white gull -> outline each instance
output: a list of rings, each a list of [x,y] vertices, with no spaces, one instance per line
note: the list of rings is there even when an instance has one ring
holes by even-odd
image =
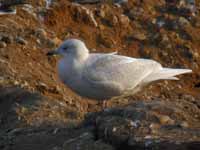
[[[82,96],[94,99],[103,100],[122,95],[127,94],[133,94],[137,92],[147,85],[155,81],[160,80],[179,80],[175,76],[180,74],[189,73],[193,71],[189,69],[179,69],[165,68],[161,66],[161,64],[153,60],[147,59],[140,59],[123,56],[112,53],[107,54],[103,53],[90,53],[86,46],[82,41],[75,39],[70,39],[63,42],[60,47],[56,50],[48,53],[49,55],[56,54],[62,55],[62,58],[59,62],[58,66],[58,70],[59,76],[63,83],[73,90],[75,92]]]

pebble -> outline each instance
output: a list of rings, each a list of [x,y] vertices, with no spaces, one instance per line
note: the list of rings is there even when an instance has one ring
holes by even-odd
[[[194,25],[195,27],[200,28],[200,19],[196,19]]]
[[[128,3],[128,0],[114,0],[114,3],[121,4]]]
[[[40,44],[45,43],[49,46],[47,47],[55,47],[56,45],[56,43],[51,39],[47,38],[47,39],[42,40],[41,39]]]
[[[190,24],[190,23],[186,18],[182,17],[181,16],[178,20],[178,23],[180,27],[183,27],[191,25]]]
[[[36,30],[35,33],[36,37],[39,37],[37,38],[43,39],[47,37],[47,33],[44,29],[40,28]]]
[[[138,128],[139,127],[141,122],[138,120],[134,121],[130,121],[130,125],[135,128]]]
[[[148,140],[145,141],[145,146],[146,148],[150,146],[153,142],[154,141]]]
[[[15,80],[14,83],[14,85],[19,85],[20,84],[19,81]]]
[[[153,130],[155,130],[160,128],[160,125],[156,123],[151,123],[149,127]]]
[[[46,9],[49,9],[51,5],[53,2],[53,0],[46,0]]]
[[[26,5],[23,5],[22,9],[31,15],[36,19],[37,19],[37,15],[34,11],[34,10],[33,6],[29,4],[24,4]]]
[[[73,0],[76,2],[82,4],[94,4],[99,3],[103,0]]]
[[[52,41],[53,41],[55,45],[60,45],[62,42],[62,40],[57,37],[53,38]]]
[[[58,86],[52,86],[54,87],[49,87],[48,90],[48,92],[52,93],[59,94],[61,90]]]
[[[168,116],[166,115],[159,115],[158,118],[160,122],[162,125],[167,125],[165,124],[170,125],[172,125],[176,122]]]
[[[111,22],[112,25],[115,26],[118,24],[118,20],[117,16],[113,16],[112,15],[111,20],[109,19]]]
[[[197,52],[193,52],[194,59],[195,58],[199,58],[200,56],[200,54]]]
[[[104,10],[103,11],[103,7],[102,10],[101,8],[98,14],[101,18],[105,18],[106,14]]]
[[[134,8],[130,10],[128,14],[128,18],[129,17],[132,19],[136,19],[140,17],[144,14],[144,9],[142,8]]]
[[[77,20],[82,20],[86,23],[87,23],[96,27],[98,26],[98,24],[95,19],[93,12],[89,9],[79,4],[73,4],[73,6],[75,6],[74,12]]]
[[[112,132],[116,132],[117,130],[117,128],[115,127],[113,127]]]
[[[155,134],[158,133],[160,128],[161,128],[160,124],[156,123],[151,123],[149,127],[151,129],[151,133]]]
[[[164,20],[157,20],[156,23],[156,25],[160,28],[164,26],[166,24]]]
[[[22,88],[29,87],[29,85],[27,81],[23,81],[23,83],[21,83],[21,86]]]
[[[46,91],[48,89],[48,85],[44,84],[46,83],[40,82],[37,84],[37,89],[42,92]]]
[[[168,34],[163,34],[161,38],[160,44],[167,49],[171,49],[172,47],[172,45],[168,36],[166,35]]]
[[[106,29],[105,28],[105,26],[103,25],[99,25],[99,29],[102,30]]]
[[[109,40],[108,40],[106,36],[101,34],[101,35],[98,36],[98,42],[104,46],[108,48],[112,48],[113,46],[113,41]]]
[[[125,27],[129,27],[128,26],[130,22],[129,18],[126,16],[122,14],[119,18],[120,23]]]
[[[133,38],[137,39],[138,40],[143,41],[147,39],[147,38],[145,34],[140,32],[137,32],[133,34]]]
[[[152,136],[151,135],[147,135],[143,138],[146,139],[152,139]]]
[[[55,147],[52,148],[52,150],[64,150],[60,147],[55,146]]]
[[[189,126],[190,125],[186,122],[184,121],[179,125],[184,128],[188,128]]]
[[[8,46],[7,45],[5,42],[1,41],[0,42],[0,48],[4,48]]]
[[[24,38],[20,37],[17,37],[16,40],[16,42],[22,45],[26,45],[27,43],[27,42]]]
[[[2,41],[6,43],[7,44],[9,44],[13,42],[13,37],[11,35],[5,34],[0,34],[0,41]]]

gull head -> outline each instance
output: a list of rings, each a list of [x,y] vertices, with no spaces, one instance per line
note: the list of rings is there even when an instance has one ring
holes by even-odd
[[[88,57],[89,53],[89,52],[85,44],[85,43],[80,40],[76,39],[69,39],[65,41],[55,50],[48,52],[47,55],[60,55],[64,57],[72,58],[77,59],[83,59]]]

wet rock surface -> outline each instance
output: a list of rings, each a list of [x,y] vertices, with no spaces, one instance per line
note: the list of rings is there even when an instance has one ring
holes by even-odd
[[[200,143],[200,47],[199,27],[200,17],[199,7],[200,1],[190,4],[186,1],[167,1],[163,0],[141,1],[136,0],[128,1],[94,1],[86,0],[82,1],[60,0],[47,1],[43,0],[34,1],[29,0],[28,4],[16,6],[17,11],[16,15],[0,15],[0,149],[6,150],[11,149],[33,150],[37,149],[50,150],[72,150],[76,149],[87,150],[93,150],[150,149],[179,149],[192,150],[199,149]],[[61,83],[57,77],[56,68],[57,57],[50,58],[45,55],[48,51],[54,49],[64,40],[70,38],[81,38],[93,52],[111,52],[116,51],[120,54],[133,57],[149,58],[159,61],[164,67],[187,68],[193,69],[193,73],[179,77],[181,81],[164,81],[151,85],[136,95],[113,99],[107,101],[107,108],[103,109],[100,102],[79,97]]]

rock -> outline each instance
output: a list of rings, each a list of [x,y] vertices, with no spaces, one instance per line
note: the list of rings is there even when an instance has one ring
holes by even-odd
[[[139,32],[134,32],[132,36],[134,39],[141,41],[143,41],[147,39],[147,35],[146,37],[145,33]]]
[[[87,132],[82,134],[78,137],[75,137],[75,138],[68,140],[64,143],[63,148],[65,150],[78,150],[76,149],[81,150],[113,150],[115,149],[111,146],[107,144],[106,144],[100,140],[99,141],[95,141],[94,139],[94,135],[91,133]]]
[[[104,8],[101,8],[98,13],[98,14],[101,18],[105,18],[106,14],[104,10],[102,9]]]
[[[16,42],[22,45],[26,45],[27,43],[27,41],[21,37],[17,37],[16,40]]]
[[[128,3],[128,0],[114,0],[114,3],[117,4],[121,4]]]
[[[101,19],[102,20],[103,24],[109,26],[114,27],[119,24],[119,19],[117,15],[113,14],[110,8],[111,7],[105,6],[103,5],[99,11],[97,11],[97,14]],[[100,25],[102,25],[101,23]]]
[[[18,5],[27,4],[27,0],[1,0],[0,3],[1,3],[1,7],[12,7]]]
[[[157,123],[151,123],[149,127],[150,128],[152,133],[154,134],[159,132],[159,130],[161,127],[161,125]]]
[[[62,42],[62,40],[57,37],[54,37],[56,38],[51,39],[55,46],[60,45]]]
[[[46,0],[46,9],[49,9],[53,2],[53,0]]]
[[[46,83],[41,82],[37,83],[37,87],[36,85],[38,91],[39,91],[43,93],[49,89],[48,85],[44,84]]]
[[[131,19],[135,20],[136,18],[136,20],[144,14],[144,9],[140,7],[135,7],[131,9],[130,9],[128,13],[128,17]]]
[[[44,38],[38,39],[36,40],[37,44],[39,44],[41,46],[45,44],[47,47],[52,48],[54,48],[59,45],[57,45],[58,43],[56,42],[60,42],[56,40],[58,39],[53,38],[55,39],[51,39],[47,37]]]
[[[40,28],[36,30],[35,33],[36,37],[41,39],[45,39],[47,36],[47,32],[42,28]]]
[[[162,16],[161,16],[157,17],[157,18],[152,20],[153,25],[154,24],[159,28],[165,27],[166,23],[166,21],[164,17]]]
[[[106,35],[102,34],[101,34],[97,37],[97,41],[100,45],[101,44],[106,47],[108,48],[112,48],[114,43],[113,42],[112,40],[108,39],[108,37]]]
[[[58,44],[55,43],[58,42],[53,40],[55,39],[51,39],[47,38],[48,39],[44,39],[40,41],[40,44],[45,43],[46,43],[48,47],[54,47]]]
[[[169,116],[165,115],[160,115],[158,116],[157,116],[159,120],[162,125],[174,125],[175,121],[170,118]]]
[[[5,42],[1,41],[0,42],[0,48],[5,48],[7,45]]]
[[[73,1],[81,4],[94,4],[102,2],[102,0],[75,0]]]
[[[193,142],[200,140],[200,132],[197,128],[193,128],[189,126],[183,124],[184,127],[182,128],[176,123],[181,122],[183,123],[186,120],[193,118],[193,117],[185,113],[183,108],[185,104],[181,106],[180,101],[166,102],[167,101],[141,102],[137,102],[121,108],[113,108],[108,111],[104,111],[96,114],[96,116],[94,115],[89,116],[85,119],[90,119],[90,124],[94,124],[97,137],[117,147],[123,146],[129,149],[133,149],[135,148],[139,149],[143,149],[147,148],[152,149],[160,148],[164,146],[167,149],[171,149],[171,147],[176,147],[177,149],[181,149],[185,147],[191,146]],[[200,125],[198,121],[194,121],[197,126]],[[198,144],[194,147],[197,148]]]
[[[119,18],[119,22],[121,23],[124,28],[125,26],[125,28],[129,26],[130,21],[128,17],[124,15],[121,15]]]
[[[191,15],[195,16],[196,6],[195,0],[180,0],[179,7],[186,10],[190,13],[191,13]]]
[[[179,125],[184,128],[188,128],[189,126],[189,124],[185,121],[184,121]]]
[[[86,7],[83,6],[78,4],[73,4],[74,8],[74,13],[73,11],[74,15],[73,13],[75,19],[79,21],[82,21],[90,25],[92,25],[96,27],[98,26],[98,22],[97,24],[95,17],[94,19],[94,15],[93,12]]]
[[[102,30],[106,29],[105,28],[105,26],[103,25],[99,25],[99,29]]]
[[[20,82],[16,80],[14,81],[14,85],[20,85]]]
[[[198,28],[200,28],[200,19],[196,19],[194,22],[194,26]]]
[[[185,45],[178,45],[176,46],[178,51],[183,58],[187,58],[189,60],[193,60],[194,54],[193,52],[192,54],[192,47],[191,49],[190,45],[183,44]]]
[[[129,1],[127,0],[75,0],[73,1],[81,4],[94,4],[104,2],[110,3],[119,4],[127,3]]]
[[[118,20],[117,16],[113,16],[109,19],[110,21],[110,23],[112,26],[116,26],[118,24]],[[112,20],[110,20],[110,19],[111,19]]]
[[[159,39],[159,40],[161,47],[164,47],[166,49],[171,49],[172,47],[172,45],[169,38],[167,34],[160,34]],[[162,53],[165,55],[165,52]]]
[[[22,9],[28,13],[28,14],[32,16],[36,19],[38,19],[37,16],[36,11],[35,13],[34,8],[31,4],[27,4],[23,6]]]
[[[11,35],[7,34],[0,34],[0,41],[2,41],[6,43],[7,44],[11,44],[13,41],[13,37]]]
[[[42,28],[40,28],[35,31],[35,35],[37,38],[36,42],[40,45],[46,44],[46,45],[50,48],[54,47],[60,44],[61,42],[61,40],[60,39],[56,37],[53,38],[49,38],[47,32]]]
[[[89,147],[88,143],[89,144],[92,143],[93,139],[94,139],[94,135],[91,133],[85,132],[87,133],[84,133],[78,137],[71,139],[66,141],[63,146],[64,150],[69,150],[78,149],[82,150],[90,148]]]
[[[53,150],[64,150],[60,147],[56,146],[51,149]]]
[[[194,58],[199,59],[200,55],[198,52],[193,52],[193,54]]]
[[[190,25],[190,23],[187,19],[183,17],[179,17],[178,22],[179,26],[184,28],[185,27]]]
[[[166,18],[166,23],[165,27],[169,30],[179,30],[179,24],[178,24],[176,19],[174,19],[168,18],[167,20]]]
[[[27,4],[27,1],[25,0],[1,0],[0,3],[0,15],[11,14],[16,14],[16,11],[15,6],[25,4]]]

